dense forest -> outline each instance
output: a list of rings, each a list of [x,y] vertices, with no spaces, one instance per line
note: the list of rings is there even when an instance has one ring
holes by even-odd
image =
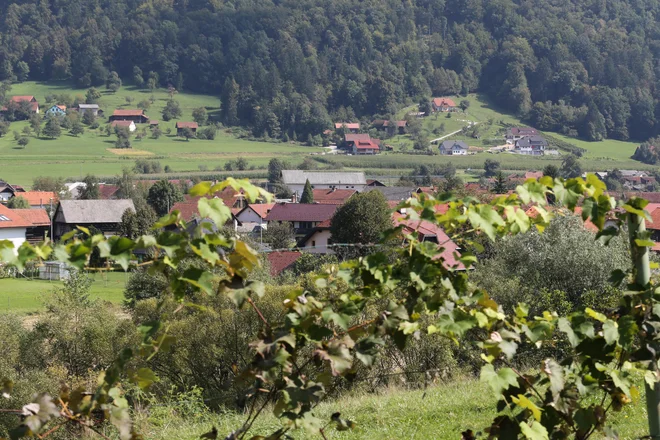
[[[221,98],[223,123],[250,126],[256,134],[274,137],[315,135],[328,128],[331,121],[392,114],[399,104],[422,101],[434,95],[449,95],[479,91],[540,129],[554,130],[592,140],[608,138],[645,140],[660,133],[660,91],[656,85],[660,74],[660,1],[654,0],[134,0],[15,0],[0,3],[0,80],[72,80],[81,88],[105,84],[112,71],[128,82],[215,94]]]

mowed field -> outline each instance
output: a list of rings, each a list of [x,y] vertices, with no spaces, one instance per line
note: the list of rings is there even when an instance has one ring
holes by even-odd
[[[21,278],[5,278],[0,280],[0,313],[8,312],[20,314],[38,313],[43,310],[45,302],[53,290],[63,286],[63,282],[59,281],[36,280]],[[118,304],[123,300],[123,294],[128,275],[124,273],[110,272],[112,273],[89,273],[93,280],[90,291],[90,297]]]
[[[163,135],[158,141],[148,136],[141,140],[132,139],[133,148],[122,152],[114,149],[115,136],[106,136],[102,129],[115,108],[137,108],[137,103],[152,96],[152,92],[127,85],[114,94],[99,88],[103,95],[99,103],[105,114],[105,121],[98,130],[88,130],[79,137],[70,136],[64,129],[62,136],[56,139],[47,139],[30,136],[28,145],[23,149],[19,149],[11,132],[21,132],[28,122],[13,122],[10,127],[10,133],[0,139],[0,154],[5,165],[0,173],[0,179],[23,185],[29,185],[35,176],[51,176],[69,178],[78,178],[89,173],[104,177],[119,175],[124,167],[132,167],[136,158],[150,158],[159,160],[162,166],[169,165],[173,172],[199,172],[200,166],[211,171],[240,156],[247,159],[250,167],[265,167],[271,158],[278,157],[297,163],[310,153],[323,151],[323,149],[280,143],[257,142],[239,139],[221,130],[213,141],[192,139],[188,141],[172,135]],[[13,85],[9,95],[34,95],[40,103],[42,114],[50,106],[44,102],[47,94],[64,94],[84,97],[86,89],[72,89],[70,84],[26,82]],[[217,119],[220,101],[214,96],[179,93],[173,97],[180,103],[183,113],[179,121],[192,121],[193,108],[205,107],[210,117]],[[174,134],[176,120],[163,122],[161,113],[169,97],[166,90],[160,89],[153,92],[155,101],[146,113],[152,119],[159,120],[164,134],[169,127]],[[132,104],[127,104],[126,96],[132,96]]]

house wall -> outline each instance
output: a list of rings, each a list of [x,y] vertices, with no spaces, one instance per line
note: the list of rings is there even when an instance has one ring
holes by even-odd
[[[12,198],[14,194],[12,192],[6,191],[4,192],[0,192],[0,200],[3,201],[7,201],[11,198]]]
[[[334,250],[332,248],[328,248],[329,243],[330,245],[331,234],[329,230],[322,230],[314,233],[304,244],[305,248],[310,248],[304,250],[307,252],[317,254],[335,254]]]
[[[254,210],[250,209],[246,209],[240,213],[237,217],[242,224],[241,230],[252,231],[255,227],[260,226],[265,230],[267,229],[267,222],[258,215]]]
[[[26,241],[26,228],[0,228],[0,240],[7,240],[11,241],[14,245],[14,251],[16,252],[18,248]]]

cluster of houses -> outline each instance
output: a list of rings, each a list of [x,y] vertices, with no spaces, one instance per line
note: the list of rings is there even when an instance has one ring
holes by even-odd
[[[548,143],[546,139],[542,137],[536,129],[527,127],[513,127],[508,129],[505,135],[505,145],[495,148],[499,151],[509,151],[509,152],[523,155],[542,156],[551,152],[548,148]],[[467,143],[461,140],[445,140],[439,146],[439,152],[443,155],[465,155],[473,153]],[[553,154],[556,151],[552,150]]]
[[[125,128],[130,132],[134,132],[139,124],[149,124],[150,127],[155,127],[159,125],[159,121],[150,119],[142,109],[115,109],[109,118],[109,122],[112,127],[121,127]],[[14,96],[9,99],[9,105],[21,105],[28,102],[31,113],[40,114],[40,107],[37,99],[33,96]],[[103,117],[104,113],[98,104],[79,104],[72,110],[77,112],[82,116],[86,113],[91,113],[98,117]],[[184,136],[187,128],[194,136],[199,128],[198,123],[193,122],[180,121],[176,123],[177,136]],[[59,104],[54,104],[45,111],[45,116],[65,116],[67,113],[67,106]],[[9,110],[8,106],[4,106],[0,110],[0,114]]]

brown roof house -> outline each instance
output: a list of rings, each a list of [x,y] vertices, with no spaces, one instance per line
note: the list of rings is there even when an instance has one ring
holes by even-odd
[[[267,224],[275,223],[290,222],[293,226],[294,230],[297,235],[304,235],[324,221],[331,219],[339,205],[329,204],[306,204],[284,203],[279,203],[274,205],[266,217]]]
[[[128,199],[126,200],[64,200],[60,201],[53,216],[54,239],[58,239],[63,235],[79,226],[88,227],[93,227],[97,229],[107,236],[117,235],[124,211],[129,210],[136,211],[132,200]]]
[[[340,123],[335,123],[335,129],[338,130],[343,128],[347,131],[351,133],[358,133],[360,129],[360,123],[358,122],[354,123],[338,122]]]
[[[144,114],[144,110],[140,109],[116,109],[110,117],[110,122],[117,121],[132,121],[136,124],[149,122],[149,118]]]
[[[34,96],[28,95],[23,96],[14,96],[10,98],[7,106],[3,106],[0,110],[4,112],[8,110],[9,106],[19,106],[23,103],[29,103],[30,110],[34,113],[40,113],[38,102]]]
[[[454,101],[451,98],[441,97],[439,98],[433,98],[432,103],[431,101],[433,112],[445,112],[456,111],[457,107]]]
[[[186,128],[191,130],[195,135],[196,133],[198,128],[198,124],[195,122],[177,122],[176,124],[177,136],[183,136],[184,134],[183,130],[187,129]]]

